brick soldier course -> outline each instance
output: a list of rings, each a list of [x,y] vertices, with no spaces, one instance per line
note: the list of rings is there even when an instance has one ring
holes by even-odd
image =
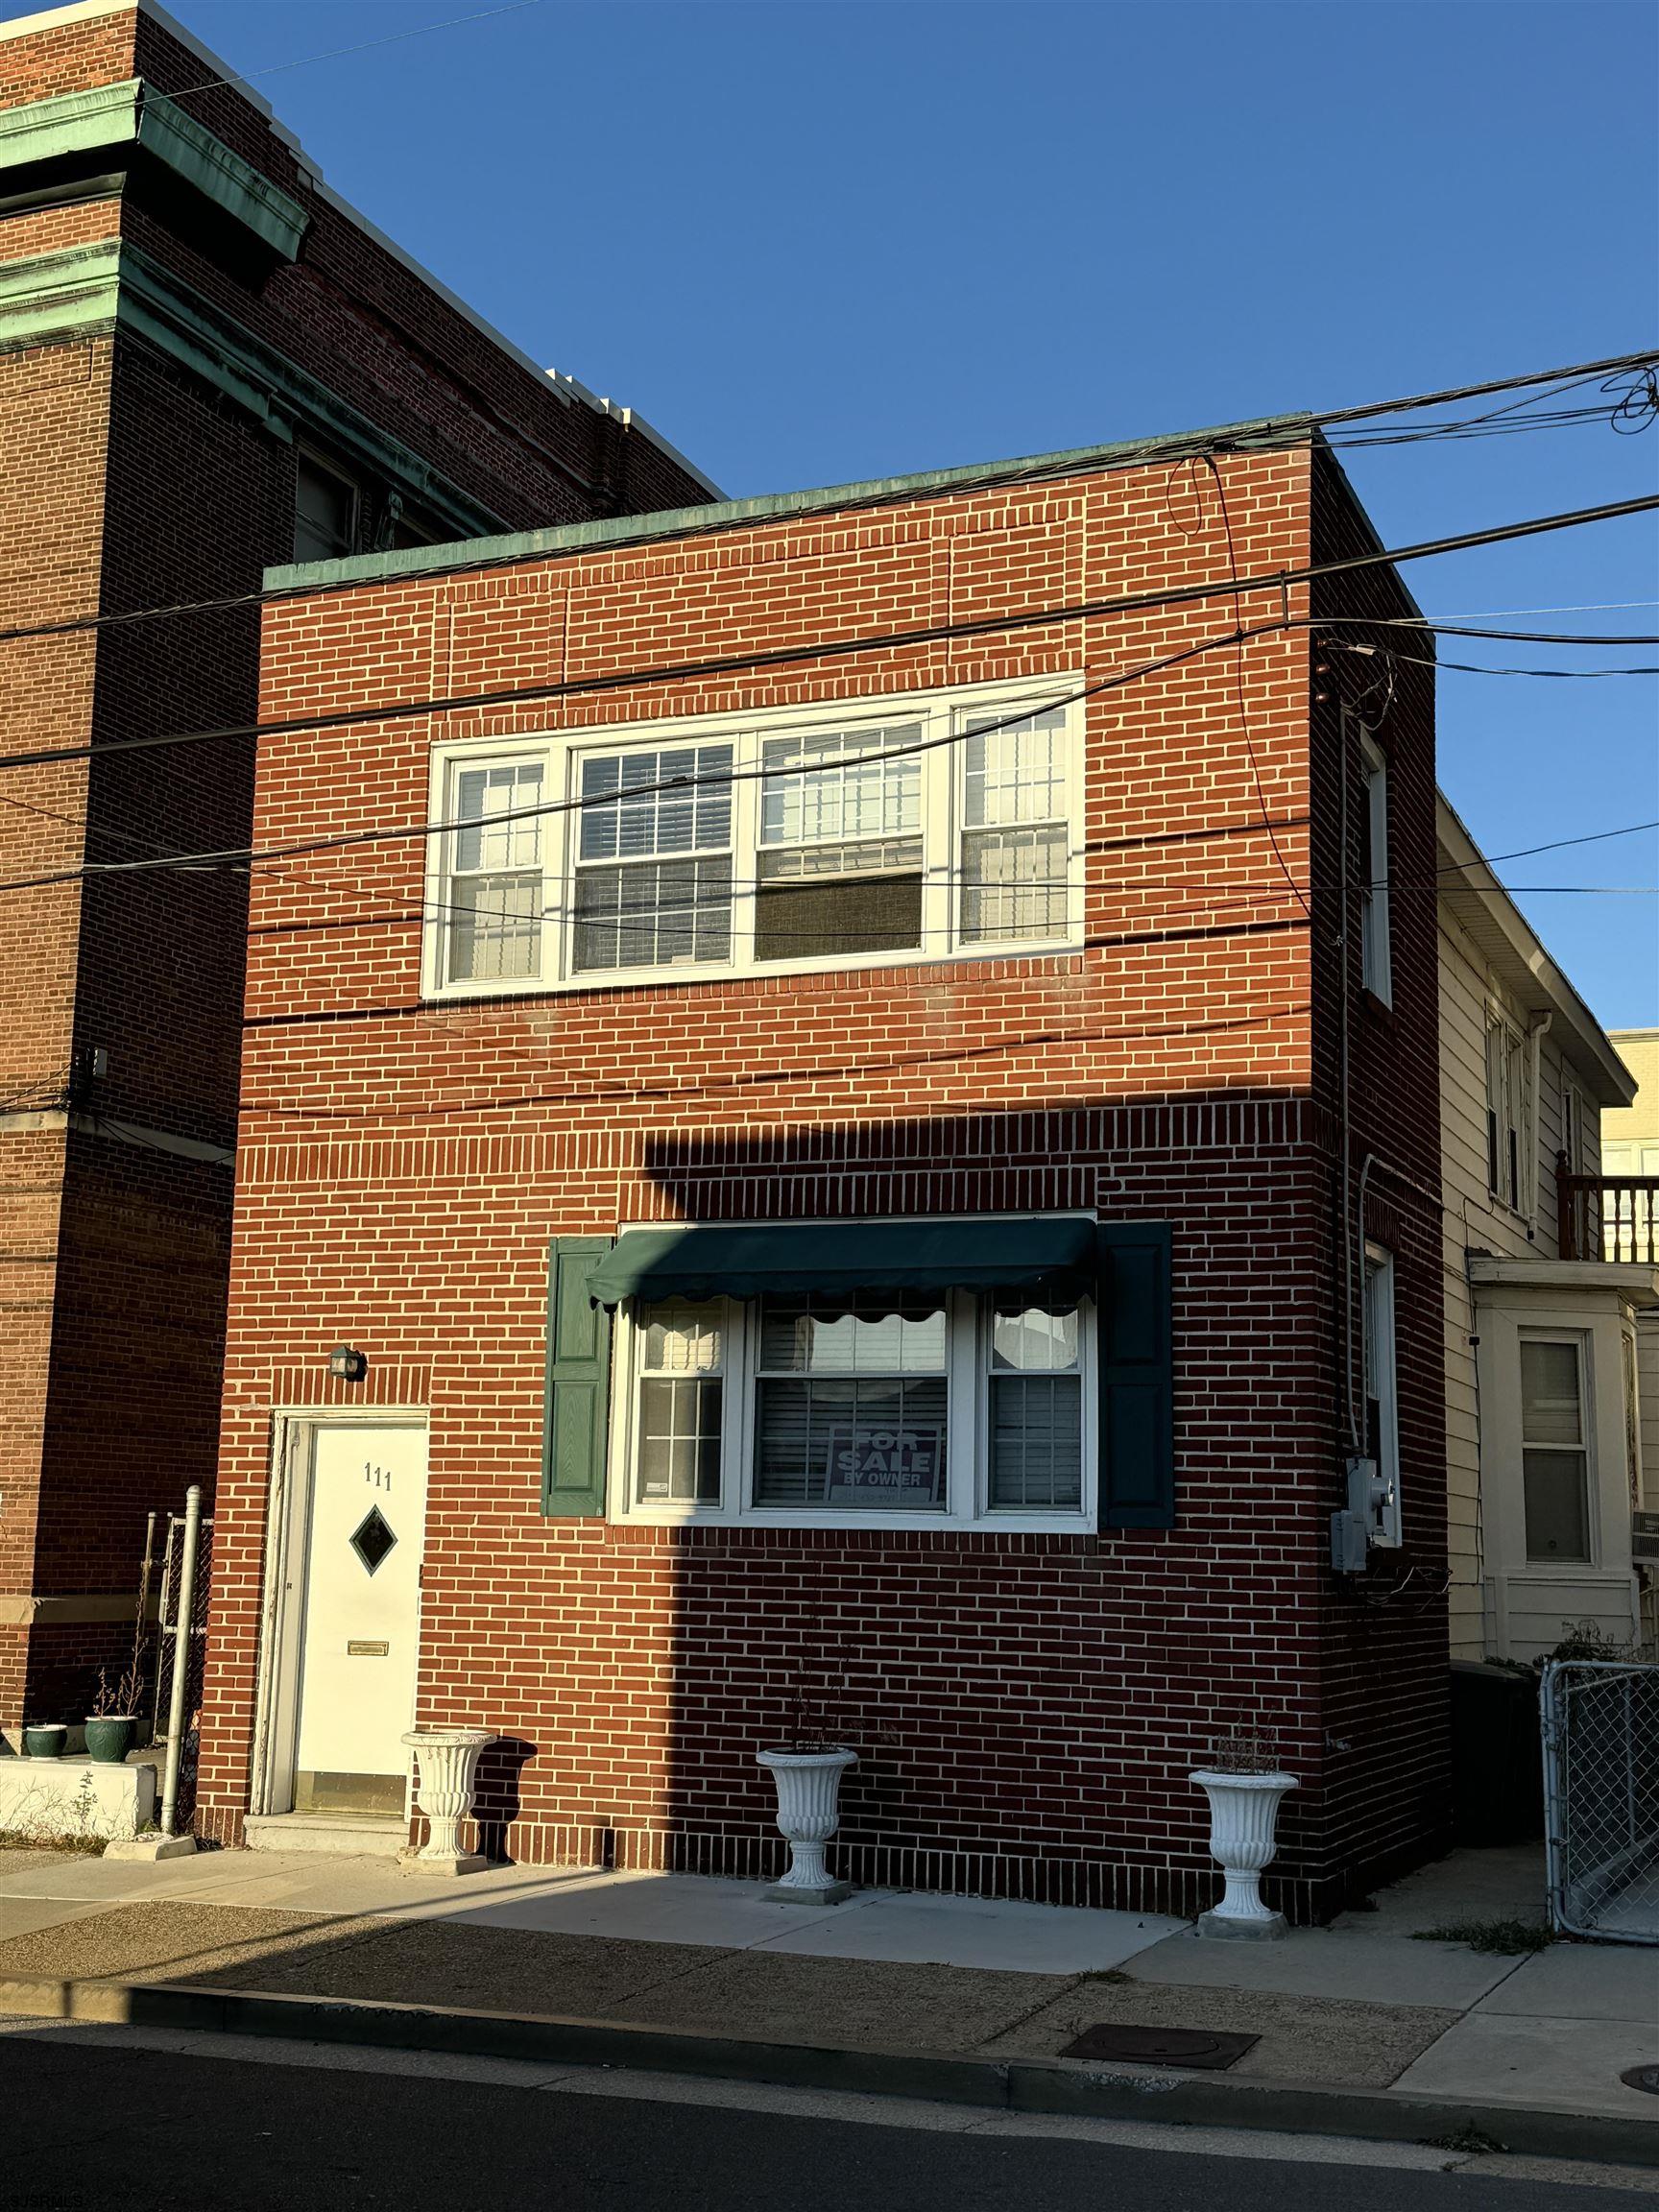
[[[607,517],[708,496],[709,484],[632,416],[539,372],[342,204],[271,112],[160,12],[95,0],[0,25],[0,629],[257,591],[265,566],[293,555],[301,468],[311,469],[346,549]],[[228,1258],[248,878],[222,871],[70,881],[6,896],[0,925],[0,1727],[30,1718],[79,1719],[98,1666],[125,1658],[147,1511],[180,1506],[187,1483],[213,1481]],[[0,794],[0,877],[9,881],[166,851],[241,846],[252,819],[252,746],[245,742],[121,756],[120,740],[252,719],[257,693],[258,613],[244,608],[0,643],[7,752],[91,745],[93,756],[5,770]]]
[[[1269,1895],[1303,1919],[1441,1846],[1447,1822],[1445,1551],[1434,900],[1434,772],[1431,681],[1407,667],[1383,704],[1306,621],[1409,613],[1394,572],[1032,623],[1032,613],[1317,565],[1376,545],[1331,453],[1297,423],[1207,435],[1214,466],[1102,447],[1030,474],[1026,464],[326,564],[272,578],[310,589],[266,608],[260,715],[322,724],[261,744],[254,834],[261,848],[431,819],[433,747],[821,705],[826,729],[853,703],[1028,681],[1066,691],[1255,624],[1294,624],[1088,698],[1083,717],[1082,926],[1062,949],[890,952],[816,968],[455,995],[435,990],[422,938],[451,912],[421,837],[374,838],[254,875],[200,1828],[232,1844],[257,1793],[261,1636],[276,1415],[380,1406],[425,1412],[431,1467],[421,1604],[419,1723],[490,1727],[479,1810],[484,1840],[521,1859],[758,1874],[780,1863],[757,1748],[786,1731],[796,1681],[822,1683],[860,1761],[844,1785],[839,1866],[854,1880],[1189,1911],[1214,1894],[1193,1769],[1232,1729],[1266,1735],[1302,1786],[1286,1803]],[[595,1463],[586,1496],[544,1463],[550,1253],[644,1222],[847,1222],[1000,1214],[1166,1225],[1170,1255],[1173,1452],[1149,1512],[1125,1511],[1106,1467],[1095,1525],[1053,1528],[639,1524]],[[1354,1584],[1332,1575],[1328,1520],[1342,1499],[1354,1321],[1344,1290],[1344,1191],[1352,1227],[1394,1253],[1404,1549]],[[1368,713],[1387,760],[1393,988],[1386,1006],[1361,987],[1359,737],[1343,701]],[[531,685],[543,696],[327,727],[328,714]],[[1108,1357],[1125,1316],[1108,1269],[1099,1324]],[[367,1355],[360,1382],[326,1373],[337,1342]],[[926,641],[830,652],[878,635],[936,630]],[[748,664],[674,678],[660,671],[726,659]]]

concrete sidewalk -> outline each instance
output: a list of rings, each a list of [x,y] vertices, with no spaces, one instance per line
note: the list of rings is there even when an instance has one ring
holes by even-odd
[[[228,1852],[143,1866],[36,1853],[0,1854],[0,1981],[174,1986],[568,2020],[844,2052],[916,2053],[1100,2072],[1060,2056],[1084,2028],[1100,2023],[1244,2032],[1260,2039],[1227,2073],[1205,2081],[1465,2100],[1481,2107],[1615,2118],[1647,2128],[1659,2162],[1659,2100],[1620,2081],[1624,2069],[1659,2061],[1659,1950],[1561,1944],[1522,1959],[1417,1939],[1415,1931],[1467,1920],[1541,1919],[1537,1852],[1459,1853],[1382,1894],[1374,1910],[1260,1947],[1200,1940],[1186,1923],[1152,1916],[876,1891],[830,1910],[778,1905],[751,1884],[502,1867],[457,1885],[406,1876],[385,1861]],[[1168,2084],[1169,2070],[1114,2065],[1114,2079]]]

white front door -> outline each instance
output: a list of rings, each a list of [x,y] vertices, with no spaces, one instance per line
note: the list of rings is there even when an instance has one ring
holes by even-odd
[[[322,1423],[314,1429],[305,1562],[294,1787],[295,1810],[403,1815],[408,1753],[399,1739],[414,1721],[426,1482],[426,1434],[423,1423]]]

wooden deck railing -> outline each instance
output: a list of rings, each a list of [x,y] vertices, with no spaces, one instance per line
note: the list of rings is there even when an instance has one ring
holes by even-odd
[[[1576,1175],[1570,1172],[1566,1154],[1557,1154],[1560,1257],[1572,1260],[1606,1260],[1659,1264],[1659,1177]]]

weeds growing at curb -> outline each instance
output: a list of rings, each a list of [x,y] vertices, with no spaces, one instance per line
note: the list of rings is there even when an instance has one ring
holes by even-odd
[[[1489,1920],[1465,1920],[1413,1932],[1413,1939],[1459,1944],[1479,1953],[1501,1956],[1520,1956],[1541,1950],[1558,1940],[1555,1932],[1549,1926],[1513,1917]]]
[[[0,1828],[0,1851],[49,1851],[62,1855],[97,1857],[104,1854],[107,1839],[99,1835],[57,1833],[22,1828]]]

